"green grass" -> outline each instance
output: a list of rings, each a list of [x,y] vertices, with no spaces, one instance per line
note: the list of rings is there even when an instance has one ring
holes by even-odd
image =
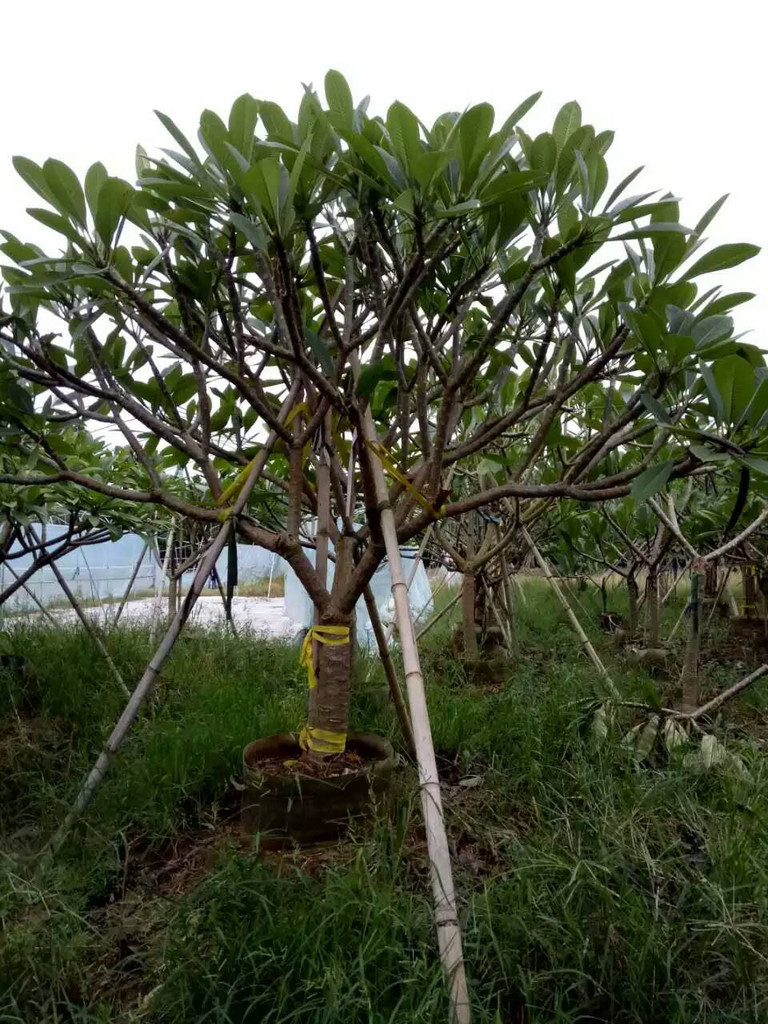
[[[81,630],[38,626],[18,628],[12,644],[33,663],[37,676],[0,675],[0,1016],[4,1022],[268,1022],[272,1024],[427,1022],[447,1020],[446,999],[436,952],[425,852],[413,775],[402,771],[394,818],[357,833],[339,851],[279,859],[215,838],[225,816],[244,744],[253,738],[296,726],[302,720],[307,688],[293,648],[252,637],[190,631],[181,639],[152,698],[89,812],[55,861],[36,868],[25,858],[56,827],[123,704],[107,670]],[[450,647],[450,626],[439,626],[423,640],[435,745],[446,760],[446,809],[455,862],[475,1022],[609,1022],[722,1024],[768,1020],[768,777],[765,754],[754,742],[742,745],[749,777],[722,768],[696,774],[678,758],[637,767],[616,737],[596,749],[577,702],[600,692],[600,680],[579,652],[564,617],[544,583],[527,580],[517,628],[518,651],[500,692],[486,691],[466,678]],[[399,739],[377,667],[369,684],[363,660],[351,710],[351,725]],[[587,627],[626,694],[674,688],[625,665],[596,630],[600,596],[594,588],[577,593]],[[147,632],[127,627],[107,633],[106,644],[127,678],[138,678],[152,650]],[[732,744],[745,720],[759,727],[768,719],[768,687],[758,687],[730,708],[719,730]],[[744,674],[740,666],[708,656],[705,676],[718,690]],[[677,618],[679,604],[665,613],[667,627]]]

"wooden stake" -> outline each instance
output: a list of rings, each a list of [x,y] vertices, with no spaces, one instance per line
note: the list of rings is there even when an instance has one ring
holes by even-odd
[[[462,597],[462,592],[460,588],[456,594],[446,606],[442,609],[431,619],[424,626],[416,635],[416,641],[423,636],[444,617],[447,612],[455,606]]]
[[[565,611],[585,651],[595,667],[605,680],[612,696],[618,697],[619,693],[609,674],[588,638],[575,614],[569,604],[548,564],[539,551],[530,535],[525,527],[521,527],[523,535],[537,563],[541,569]]]

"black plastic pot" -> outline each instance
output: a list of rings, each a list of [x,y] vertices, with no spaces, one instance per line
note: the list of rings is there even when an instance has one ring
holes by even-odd
[[[370,814],[376,805],[387,802],[396,756],[390,743],[377,735],[350,733],[347,738],[347,749],[360,755],[366,765],[359,771],[336,777],[322,778],[303,777],[295,773],[283,776],[268,775],[259,770],[258,763],[260,759],[277,757],[287,760],[300,758],[302,752],[295,734],[278,734],[252,742],[245,749],[243,755],[245,789],[241,801],[241,825],[246,834],[259,833],[262,844],[272,847],[293,844],[308,844],[339,838],[351,820]]]

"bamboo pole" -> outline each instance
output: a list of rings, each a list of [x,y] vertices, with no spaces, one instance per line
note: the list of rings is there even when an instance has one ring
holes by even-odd
[[[408,712],[384,631],[375,598],[371,586],[367,585],[364,592],[364,598],[376,640],[381,660],[388,682],[390,694],[396,713],[410,756],[416,761],[417,757],[415,742]]]
[[[54,561],[50,563],[50,567],[63,591],[83,626],[93,640],[100,653],[105,660],[115,681],[126,696],[130,696],[130,692],[125,683],[122,676],[107,650],[104,644],[90,619],[85,614],[80,604]],[[34,528],[30,525],[29,530],[32,537],[38,541]]]
[[[725,703],[744,690],[768,672],[768,664],[763,664],[748,676],[711,700],[686,716],[692,721],[696,720],[717,710]]]
[[[521,527],[523,535],[537,563],[541,569],[566,613],[585,651],[595,667],[605,680],[612,695],[619,696],[618,690],[583,629],[577,617],[570,606],[548,564],[537,548],[532,538],[525,527]]]
[[[490,588],[487,583],[483,575],[481,581],[489,603],[489,606],[501,630],[504,641],[508,649],[511,649],[511,641],[507,631],[506,625],[503,620],[500,614]]]
[[[456,906],[450,854],[445,826],[439,780],[431,732],[424,684],[413,625],[393,511],[389,503],[387,486],[382,466],[377,457],[371,456],[371,463],[377,503],[381,511],[381,527],[386,549],[405,673],[417,757],[422,807],[426,831],[434,905],[434,914],[441,959],[448,981],[450,993],[451,1018],[454,1024],[470,1024],[471,1016],[460,926]],[[362,438],[369,443],[376,441],[376,431],[370,407],[366,407],[362,419]],[[352,352],[353,372],[359,373],[359,357]]]
[[[26,582],[22,582],[21,586],[32,599],[46,618],[55,625],[57,624],[56,620],[38,598]],[[6,565],[13,578],[18,581],[19,577],[18,575],[10,564]]]
[[[432,594],[433,604],[448,582],[449,575],[454,575],[451,573],[447,573],[438,583]],[[414,625],[419,622],[430,605],[424,605],[414,617]]]
[[[686,602],[677,620],[669,634],[667,640],[667,644],[673,639],[683,620],[688,610],[688,603]]]
[[[424,533],[422,541],[416,555],[415,555],[409,576],[407,580],[407,587],[409,592],[422,559],[424,551],[432,529],[432,524],[429,525]],[[391,641],[395,627],[394,620],[387,628],[385,639],[388,646]],[[417,615],[416,620],[420,617],[422,609]]]
[[[673,595],[685,573],[690,568],[691,562],[689,562],[678,572],[672,585],[663,597],[661,602],[662,606],[666,603],[669,598]]]
[[[423,636],[444,617],[446,613],[454,607],[462,597],[462,592],[460,588],[457,593],[446,606],[424,625],[420,631],[416,635],[416,640],[418,640]]]
[[[181,606],[144,672],[93,767],[83,781],[73,805],[62,824],[43,851],[45,855],[53,854],[60,848],[73,824],[88,805],[107,773],[112,762],[134,722],[144,701],[151,691],[153,685],[192,611],[209,575],[228,540],[237,515],[242,512],[253,489],[264,469],[277,435],[274,429],[269,435],[232,507],[231,513],[224,521],[216,537],[199,565],[191,586]],[[292,387],[278,414],[282,423],[295,399],[296,389]]]
[[[148,540],[144,545],[134,568],[126,589],[116,613],[113,625],[117,625],[129,596],[134,583],[149,546]]]
[[[712,619],[729,581],[734,566],[731,563],[727,568],[713,601],[704,628],[704,633],[706,634]]]
[[[690,600],[687,607],[691,613],[691,620],[688,640],[686,646],[683,669],[681,675],[682,696],[681,703],[683,711],[693,712],[698,706],[700,695],[699,672],[699,661],[701,637],[701,605],[699,597],[700,567],[695,565],[692,570]]]
[[[159,589],[157,591],[155,601],[155,610],[153,628],[161,622],[162,618],[162,604],[163,582],[167,577],[173,543],[174,533],[174,526],[171,526],[166,543],[166,549],[162,564]]]

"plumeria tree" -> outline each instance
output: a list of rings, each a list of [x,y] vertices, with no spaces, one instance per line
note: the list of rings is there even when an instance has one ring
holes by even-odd
[[[226,119],[204,110],[194,143],[162,113],[173,147],[154,157],[139,147],[135,183],[112,176],[96,162],[82,181],[62,162],[16,159],[16,168],[45,204],[29,212],[60,240],[47,251],[4,234],[7,291],[0,329],[5,389],[28,385],[34,402],[17,417],[39,440],[32,461],[2,473],[0,482],[35,489],[65,482],[120,501],[165,508],[205,524],[225,520],[242,482],[257,468],[261,480],[234,524],[240,537],[285,557],[316,606],[316,685],[311,688],[305,744],[316,758],[342,749],[347,723],[351,615],[385,553],[381,515],[391,509],[401,544],[431,524],[508,502],[522,526],[533,527],[561,498],[599,504],[641,489],[651,493],[699,468],[704,457],[690,441],[707,418],[705,381],[756,375],[760,356],[736,337],[729,312],[745,295],[700,291],[699,278],[749,259],[757,247],[738,243],[700,252],[718,202],[692,229],[680,225],[676,198],[649,192],[629,194],[638,170],[611,184],[606,159],[614,135],[583,123],[578,103],[565,104],[549,131],[529,135],[520,125],[539,97],[534,94],[502,121],[487,103],[425,123],[399,101],[378,117],[354,101],[342,75],[328,73],[324,98],[307,88],[294,120],[274,103],[241,95]],[[49,443],[52,423],[64,416],[100,432],[112,445],[110,459],[83,460]],[[285,496],[278,519],[261,514],[276,490]],[[318,541],[307,542],[301,525],[309,517],[318,520]],[[763,387],[749,414],[757,423],[768,403]],[[375,485],[382,466],[391,484],[385,503]],[[336,564],[332,587],[325,572],[331,544]],[[171,482],[180,467],[188,485],[182,494]],[[472,488],[460,486],[467,466],[475,473]]]

